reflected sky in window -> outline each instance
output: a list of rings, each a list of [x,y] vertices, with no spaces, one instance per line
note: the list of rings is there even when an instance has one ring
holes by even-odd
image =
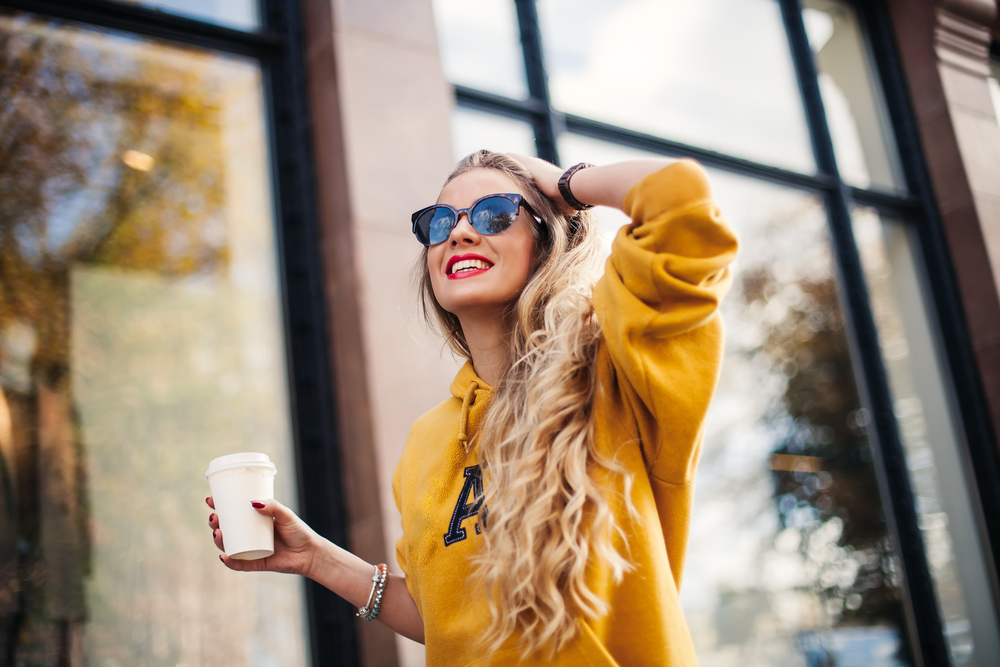
[[[451,83],[472,87],[517,99],[526,99],[528,94],[514,0],[434,0],[433,4],[441,58],[446,79]]]
[[[533,128],[526,122],[489,113],[456,106],[452,113],[451,128],[453,155],[456,162],[472,152],[482,149],[486,149],[498,152],[513,152],[533,156],[537,155]]]
[[[628,0],[609,4],[595,0],[539,0],[538,7],[553,106],[563,111],[725,153],[802,172],[813,172],[815,167],[798,89],[778,5],[774,0]]]
[[[258,0],[118,0],[132,4],[137,4],[175,14],[244,31],[254,31],[261,27],[258,4]]]

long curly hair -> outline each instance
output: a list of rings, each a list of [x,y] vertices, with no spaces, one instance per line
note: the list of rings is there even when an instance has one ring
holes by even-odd
[[[634,512],[630,502],[632,479],[627,470],[595,448],[593,406],[596,388],[596,361],[601,332],[593,307],[592,292],[602,256],[595,218],[587,211],[568,218],[537,187],[530,172],[506,155],[481,150],[461,160],[445,184],[473,169],[494,169],[510,177],[545,223],[531,226],[536,241],[529,276],[518,298],[504,311],[510,357],[477,436],[489,519],[484,548],[475,558],[475,580],[484,586],[492,618],[484,640],[487,650],[495,651],[517,632],[524,656],[544,649],[550,657],[576,636],[579,616],[597,618],[607,613],[609,604],[587,586],[586,573],[592,558],[604,564],[617,582],[632,566],[612,544],[616,534],[624,545],[624,535],[596,478],[606,471],[622,476],[627,507]],[[450,347],[461,357],[472,358],[458,318],[441,307],[434,296],[424,251],[419,282],[424,317],[440,330]]]

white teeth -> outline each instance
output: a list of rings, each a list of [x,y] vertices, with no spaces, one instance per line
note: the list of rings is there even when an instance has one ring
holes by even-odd
[[[482,260],[476,259],[469,259],[457,262],[452,265],[451,272],[453,274],[461,271],[487,269],[493,265]]]

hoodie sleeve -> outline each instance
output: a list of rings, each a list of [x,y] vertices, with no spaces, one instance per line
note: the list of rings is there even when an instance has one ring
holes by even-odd
[[[623,208],[633,221],[617,233],[604,275],[594,288],[594,303],[618,382],[631,405],[649,475],[665,483],[686,484],[692,480],[699,453],[703,421],[718,379],[723,349],[723,329],[718,307],[731,282],[729,267],[737,252],[737,241],[712,198],[705,170],[692,160],[681,160],[641,180],[627,193]]]

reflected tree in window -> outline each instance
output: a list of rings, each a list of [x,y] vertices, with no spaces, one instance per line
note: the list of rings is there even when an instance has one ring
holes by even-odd
[[[44,656],[58,655],[58,664],[82,664],[82,624],[88,614],[83,585],[88,569],[93,525],[88,513],[85,457],[71,390],[70,343],[70,270],[77,263],[150,271],[177,277],[216,273],[226,266],[227,252],[223,210],[223,172],[217,110],[189,91],[201,92],[197,70],[173,67],[166,59],[120,57],[141,45],[139,40],[78,31],[52,31],[19,15],[0,16],[0,204],[0,664],[34,664]]]
[[[778,437],[771,460],[775,506],[783,533],[778,540],[795,542],[834,626],[902,626],[899,579],[892,553],[873,467],[871,446],[865,431],[869,418],[859,402],[835,281],[831,278],[806,275],[779,275],[767,266],[743,273],[741,284],[744,301],[758,312],[764,325],[763,343],[752,353],[754,366],[769,368],[785,385],[767,418]]]

